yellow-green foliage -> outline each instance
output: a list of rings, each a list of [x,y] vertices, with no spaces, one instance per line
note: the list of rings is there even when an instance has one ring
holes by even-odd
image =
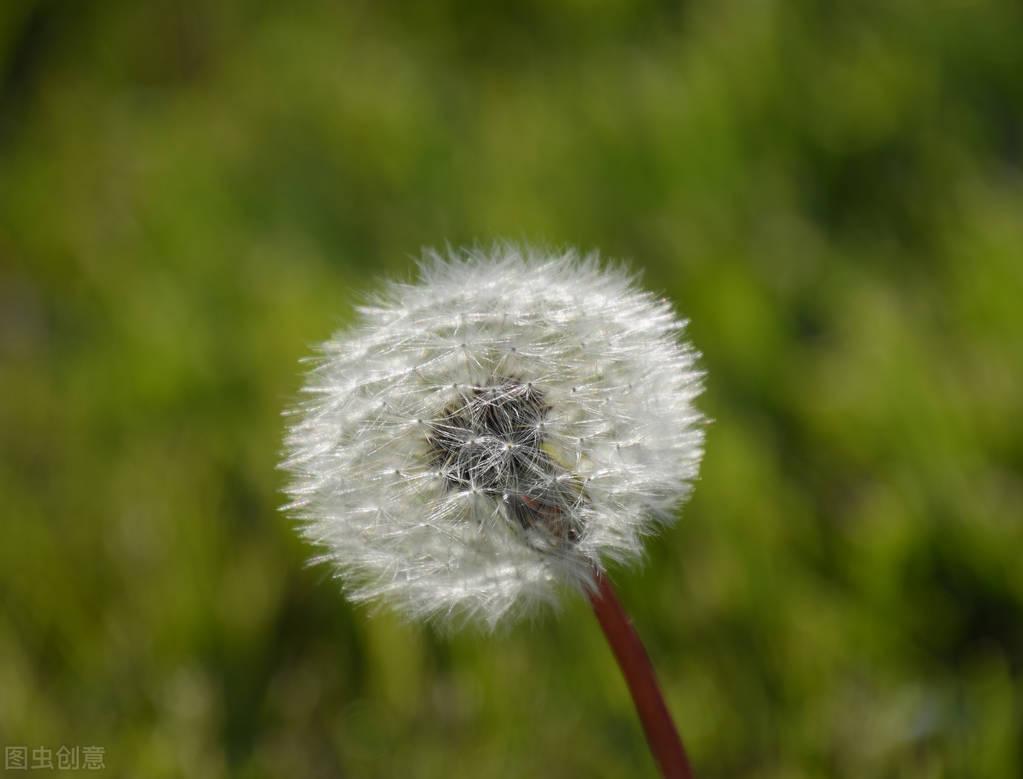
[[[0,24],[0,745],[104,745],[108,775],[131,777],[629,777],[655,774],[621,678],[583,601],[570,599],[561,615],[497,635],[443,636],[349,607],[280,514],[279,415],[301,384],[296,360],[343,321],[377,276],[407,275],[421,246],[509,238],[593,248],[629,258],[687,314],[710,377],[701,405],[713,419],[701,479],[679,525],[651,544],[648,566],[616,577],[653,656],[701,777],[1013,777],[1023,772],[1023,7],[1015,0],[870,2],[519,2],[64,2],[3,0]]]

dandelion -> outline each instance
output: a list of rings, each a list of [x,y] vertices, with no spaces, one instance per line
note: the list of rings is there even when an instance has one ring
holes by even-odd
[[[692,402],[702,389],[696,351],[680,339],[684,325],[668,302],[638,288],[625,270],[570,251],[552,256],[504,244],[491,250],[425,255],[417,283],[392,283],[360,311],[360,321],[321,345],[286,439],[289,506],[305,537],[319,546],[353,600],[385,603],[412,618],[452,623],[474,622],[490,628],[557,600],[561,588],[588,594],[606,631],[628,624],[603,572],[607,562],[630,562],[641,558],[644,538],[671,521],[697,473],[703,445],[703,418]]]

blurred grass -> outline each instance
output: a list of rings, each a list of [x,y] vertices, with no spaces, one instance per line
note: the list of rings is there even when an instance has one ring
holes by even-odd
[[[658,667],[701,777],[1007,777],[1023,774],[1023,307],[1023,7],[1008,0],[833,4],[611,2],[213,3],[6,1],[0,11],[0,489],[0,744],[103,744],[109,775],[158,777],[635,776],[655,773],[622,682],[584,604],[570,597],[561,615],[498,636],[446,636],[349,607],[278,514],[280,411],[299,387],[298,357],[351,315],[351,305],[382,275],[408,275],[418,247],[507,237],[592,248],[633,261],[687,315],[710,377],[703,407],[714,418],[702,480],[679,525],[652,543],[645,568],[615,573]]]

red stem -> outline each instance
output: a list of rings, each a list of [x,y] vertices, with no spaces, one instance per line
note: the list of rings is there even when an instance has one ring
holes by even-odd
[[[665,779],[692,779],[693,774],[681,741],[656,679],[651,662],[640,639],[606,575],[597,572],[597,590],[589,596],[597,618],[619,665],[631,694],[645,733],[647,741]]]

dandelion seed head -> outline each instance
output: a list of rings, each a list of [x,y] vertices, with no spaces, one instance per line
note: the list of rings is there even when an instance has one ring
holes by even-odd
[[[644,538],[671,519],[689,492],[702,455],[704,418],[692,403],[703,387],[695,350],[681,338],[684,326],[668,302],[640,289],[623,269],[569,251],[552,255],[522,246],[500,245],[490,249],[425,255],[415,283],[392,283],[359,311],[359,321],[322,344],[287,433],[283,468],[290,473],[288,511],[299,520],[303,535],[322,549],[320,559],[332,564],[352,600],[386,602],[412,618],[477,621],[491,627],[542,603],[556,603],[559,585],[586,589],[607,561],[629,562],[641,557]]]

